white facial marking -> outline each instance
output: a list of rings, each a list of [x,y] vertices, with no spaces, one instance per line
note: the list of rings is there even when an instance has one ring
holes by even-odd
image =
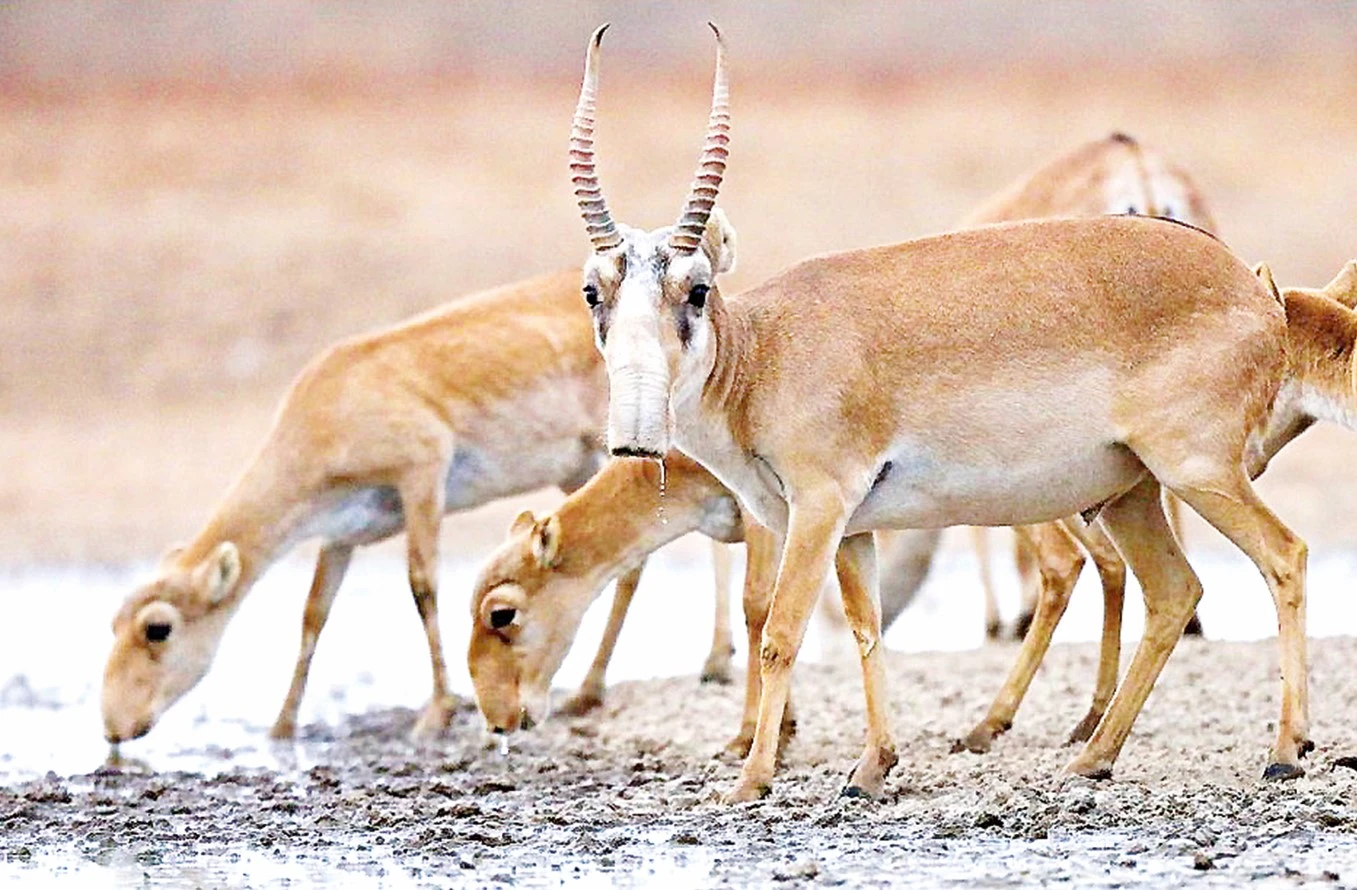
[[[669,399],[670,383],[669,365],[662,339],[662,272],[663,230],[650,233],[630,232],[624,247],[626,254],[626,271],[611,309],[603,352],[609,378],[608,447],[615,452],[661,455],[668,451],[670,435]]]

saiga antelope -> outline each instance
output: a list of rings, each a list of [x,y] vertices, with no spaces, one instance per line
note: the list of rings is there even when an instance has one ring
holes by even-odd
[[[1357,311],[1357,261],[1351,261],[1322,289],[1290,288],[1281,291],[1286,317],[1286,368],[1281,388],[1264,424],[1251,435],[1246,450],[1246,465],[1251,478],[1259,477],[1275,454],[1319,419],[1357,430]],[[988,750],[995,736],[1009,728],[1068,604],[1073,585],[1044,584],[1031,631],[1024,640],[1017,662],[984,718],[954,747],[980,753]],[[1098,724],[1114,689],[1119,665],[1122,600],[1105,599],[1104,627],[1114,629],[1103,634],[1099,655],[1098,684],[1093,706],[1070,735],[1070,742],[1084,741]],[[1260,263],[1254,270],[1270,289],[1275,287],[1269,268]],[[1075,528],[1087,529],[1077,517],[1067,521]]]
[[[473,596],[473,627],[468,659],[472,676],[487,679],[476,684],[478,697],[492,725],[511,722],[506,715],[524,710],[532,723],[543,720],[549,683],[568,651],[584,611],[608,581],[637,559],[685,532],[704,528],[710,507],[725,489],[700,466],[672,451],[666,459],[670,495],[662,528],[654,481],[640,470],[612,463],[548,517],[520,516],[507,541],[488,559]],[[962,222],[967,225],[1043,216],[1084,216],[1116,211],[1180,217],[1208,228],[1213,224],[1200,193],[1187,173],[1125,134],[1116,133],[1066,152],[1010,186]],[[882,627],[887,628],[912,599],[926,575],[940,533],[937,529],[878,532],[884,563],[881,579]],[[1068,596],[1084,559],[1056,522],[1019,530],[1021,540],[1037,544],[1021,550],[1021,565],[1030,572],[1040,565],[1042,578],[1023,580],[1033,599],[1025,614],[1033,614],[1040,580],[1058,587],[1052,597]],[[560,709],[576,715],[601,703],[603,673],[630,599],[621,595],[614,597],[607,633],[580,691]],[[1106,537],[1083,531],[1108,590],[1106,597],[1120,617],[1125,567]],[[756,656],[766,597],[746,584],[745,609],[754,630],[749,651]],[[757,698],[758,663],[754,659],[746,675],[748,707],[741,738],[752,735]],[[568,558],[546,561],[532,557],[551,549],[536,536],[554,528],[549,538],[569,537]],[[1100,716],[1115,687],[1116,672],[1099,684],[1091,710]],[[998,614],[991,585],[984,583],[988,629],[997,632]],[[836,625],[844,623],[837,595],[821,600],[822,612]],[[727,540],[743,540],[743,530],[721,532]],[[539,624],[551,631],[527,630]],[[512,593],[495,591],[506,584]]]
[[[742,600],[749,638],[745,704],[740,731],[726,749],[744,758],[753,737],[759,693],[759,643],[777,562],[770,533],[745,521],[734,495],[697,462],[673,450],[666,456],[664,486],[661,490],[658,465],[648,461],[617,459],[606,464],[585,486],[568,496],[556,510],[540,518],[527,511],[514,520],[507,539],[487,560],[477,578],[471,602],[472,627],[468,649],[468,668],[486,725],[501,730],[540,723],[546,715],[551,682],[569,650],[586,611],[609,582],[665,544],[694,530],[725,543],[744,541],[750,550]],[[901,587],[900,594],[886,598],[904,607],[921,581],[939,535],[938,529],[900,532],[882,583]],[[580,703],[590,686],[588,679],[564,710],[575,714],[599,702],[596,698]],[[795,725],[789,709],[784,712],[780,737],[785,742]],[[615,597],[613,614],[625,602]],[[610,620],[610,631],[622,622]]]
[[[608,386],[587,313],[578,302],[577,269],[474,295],[389,329],[340,342],[305,367],[284,399],[265,443],[190,544],[167,555],[154,578],[129,596],[113,621],[115,640],[105,669],[102,703],[106,737],[112,742],[140,737],[207,672],[226,625],[258,577],[297,543],[312,536],[323,539],[304,613],[300,649],[290,688],[270,734],[278,738],[291,738],[315,647],[354,549],[406,530],[409,582],[427,639],[434,690],[416,725],[416,735],[429,735],[446,726],[456,703],[447,686],[436,608],[438,531],[443,514],[551,485],[570,493],[585,483],[606,457],[601,440]],[[729,605],[718,595],[718,632],[708,664],[729,655],[729,625],[722,641],[719,622]],[[618,599],[628,599],[641,573],[639,562],[618,581]]]
[[[1265,419],[1285,371],[1285,318],[1278,296],[1212,236],[1180,223],[1137,217],[1045,221],[984,227],[905,243],[811,258],[726,302],[716,280],[726,264],[723,217],[712,212],[727,162],[729,123],[727,76],[719,34],[712,113],[696,177],[677,224],[648,232],[614,224],[598,184],[591,145],[601,28],[590,41],[570,152],[577,197],[594,250],[585,264],[582,287],[610,379],[607,443],[612,454],[662,459],[672,443],[701,463],[738,496],[743,509],[783,538],[773,598],[761,639],[761,700],[755,739],[730,800],[754,799],[768,793],[792,666],[822,582],[833,565],[861,655],[867,718],[867,741],[845,791],[876,796],[897,757],[889,726],[871,531],[879,528],[1032,524],[1078,513],[1097,514],[1145,590],[1147,632],[1105,716],[1068,771],[1105,778],[1202,590],[1165,520],[1159,493],[1166,486],[1246,553],[1264,575],[1279,613],[1283,706],[1266,776],[1295,775],[1308,738],[1304,613],[1305,545],[1257,499],[1244,468],[1245,445]]]

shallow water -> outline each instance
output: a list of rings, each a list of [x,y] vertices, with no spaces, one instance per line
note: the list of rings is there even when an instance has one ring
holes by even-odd
[[[848,828],[822,829],[808,822],[804,807],[786,824],[780,805],[769,802],[754,820],[760,831],[787,832],[785,844],[750,843],[738,821],[709,836],[706,827],[723,818],[719,809],[673,819],[667,791],[647,810],[652,828],[606,813],[618,779],[591,779],[588,767],[564,796],[563,812],[573,814],[583,799],[605,813],[558,844],[530,833],[505,848],[476,843],[418,851],[387,845],[382,832],[337,830],[321,844],[260,841],[289,820],[274,813],[263,835],[236,823],[213,844],[156,843],[155,815],[132,844],[106,837],[66,843],[60,819],[26,839],[1,844],[0,883],[27,886],[374,886],[538,885],[629,886],[796,882],[985,887],[1072,882],[1079,886],[1227,886],[1243,881],[1271,887],[1357,876],[1357,844],[1350,833],[1282,821],[1252,827],[1239,847],[1207,845],[1214,868],[1194,871],[1192,846],[1179,846],[1160,820],[1141,831],[1085,829],[1029,839],[971,831],[939,839],[933,819],[881,834],[880,823],[864,815],[871,838]],[[450,761],[469,763],[467,792],[482,800],[485,772],[505,769],[473,751],[479,723],[471,713],[458,716],[459,749],[425,754],[381,735],[372,748],[335,756],[338,741],[372,735],[361,722],[343,730],[347,717],[420,706],[430,683],[423,639],[398,560],[382,554],[356,559],[318,649],[300,723],[330,727],[295,745],[274,746],[265,737],[290,678],[310,565],[289,560],[264,578],[228,630],[211,673],[145,738],[121,747],[132,768],[210,786],[215,775],[279,789],[250,794],[298,794],[305,805],[315,769],[390,758],[391,765],[345,779],[345,794],[356,794],[408,761],[424,771]],[[108,754],[98,720],[98,682],[110,638],[107,624],[122,598],[149,568],[33,570],[0,575],[8,622],[0,626],[0,786],[41,779],[75,800],[72,826],[97,825],[102,808],[128,819],[126,807],[156,779],[96,773]],[[689,547],[658,554],[647,570],[610,672],[610,682],[694,674],[706,653],[712,620],[710,568],[701,550]],[[944,552],[923,594],[886,637],[889,646],[906,651],[964,650],[982,643],[982,607],[970,555]],[[1193,557],[1207,588],[1201,614],[1212,639],[1249,640],[1272,636],[1275,620],[1270,599],[1252,566],[1232,554],[1201,552]],[[1357,635],[1357,605],[1349,595],[1357,578],[1357,557],[1330,553],[1311,559],[1310,631],[1314,636]],[[444,565],[442,621],[453,687],[467,695],[465,597],[477,567],[472,561]],[[1096,581],[1087,573],[1056,640],[1094,640],[1101,624]],[[583,676],[606,617],[606,596],[592,610],[557,683],[568,689]],[[552,747],[577,737],[570,733],[526,741],[528,761],[554,768]],[[1143,621],[1133,593],[1125,624],[1128,639],[1139,633]],[[814,628],[805,647],[809,661],[825,646]],[[194,807],[236,800],[210,789]],[[666,765],[681,788],[691,762]],[[406,838],[421,818],[397,814]],[[21,794],[9,819],[29,819]],[[108,782],[129,790],[106,800]],[[502,811],[512,826],[516,808]],[[1015,599],[1011,576],[1004,591]]]
[[[0,596],[8,620],[0,624],[0,784],[52,772],[64,775],[91,770],[107,757],[98,714],[99,683],[110,637],[109,623],[121,600],[151,569],[68,568],[0,573]],[[121,753],[161,768],[211,772],[225,765],[309,766],[304,749],[297,765],[279,759],[264,735],[286,693],[300,632],[300,617],[311,565],[296,558],[279,565],[258,584],[227,631],[213,667],[202,683],[171,708],[148,737],[124,745]],[[336,723],[342,716],[390,706],[419,707],[430,687],[427,651],[399,561],[386,555],[357,556],[317,648],[300,722]],[[691,674],[700,666],[710,641],[712,607],[709,559],[688,548],[659,552],[648,566],[609,671],[609,682]],[[983,644],[983,611],[971,555],[944,551],[920,596],[885,637],[888,646],[901,651],[959,651]],[[1233,553],[1203,552],[1193,556],[1207,591],[1200,610],[1211,640],[1252,640],[1275,634],[1275,614],[1265,587],[1251,565]],[[1357,635],[1357,554],[1324,554],[1311,558],[1308,630],[1312,636]],[[453,690],[470,696],[464,656],[467,635],[466,600],[478,565],[466,560],[443,565],[441,621]],[[1101,607],[1094,573],[1086,572],[1055,638],[1058,643],[1097,640]],[[590,610],[575,646],[556,679],[558,687],[569,690],[583,678],[606,619],[609,598],[605,594]],[[1139,635],[1144,623],[1134,589],[1128,598],[1125,638]],[[814,662],[824,648],[819,627],[812,625],[802,657]],[[1016,579],[999,574],[1003,594],[1016,601]],[[736,631],[737,665],[743,663],[743,634]]]

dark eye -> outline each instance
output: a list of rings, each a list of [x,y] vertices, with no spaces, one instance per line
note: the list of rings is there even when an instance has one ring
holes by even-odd
[[[146,625],[145,632],[146,639],[150,642],[164,642],[170,635],[172,627],[170,623],[150,623]]]
[[[695,308],[700,309],[704,308],[709,291],[709,286],[702,284],[692,286],[688,296],[688,303]]]
[[[493,629],[502,629],[509,626],[514,620],[516,616],[516,609],[510,608],[493,609],[490,614],[490,622]]]
[[[590,284],[583,286],[582,291],[586,303],[591,307],[597,306],[599,302],[599,292],[597,286]]]

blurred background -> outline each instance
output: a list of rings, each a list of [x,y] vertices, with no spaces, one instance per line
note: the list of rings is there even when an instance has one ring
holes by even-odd
[[[727,289],[743,287],[812,252],[898,240],[945,229],[995,190],[1073,144],[1123,129],[1187,167],[1204,191],[1227,242],[1248,261],[1268,260],[1282,283],[1323,285],[1357,249],[1357,5],[1337,2],[1158,2],[528,3],[92,0],[0,3],[0,511],[0,565],[142,562],[190,536],[263,436],[276,402],[306,359],[331,342],[484,288],[581,262],[588,249],[566,178],[566,145],[586,37],[603,20],[615,23],[605,46],[599,132],[600,170],[615,216],[647,228],[671,222],[683,198],[704,130],[714,53],[705,19],[721,23],[733,60],[734,154],[721,199],[741,235],[739,268]],[[1316,547],[1350,544],[1357,489],[1346,432],[1317,428],[1279,458],[1263,487],[1270,504]],[[517,502],[450,519],[444,527],[450,553],[479,554],[500,538]],[[1216,547],[1218,538],[1196,529],[1193,546]]]

